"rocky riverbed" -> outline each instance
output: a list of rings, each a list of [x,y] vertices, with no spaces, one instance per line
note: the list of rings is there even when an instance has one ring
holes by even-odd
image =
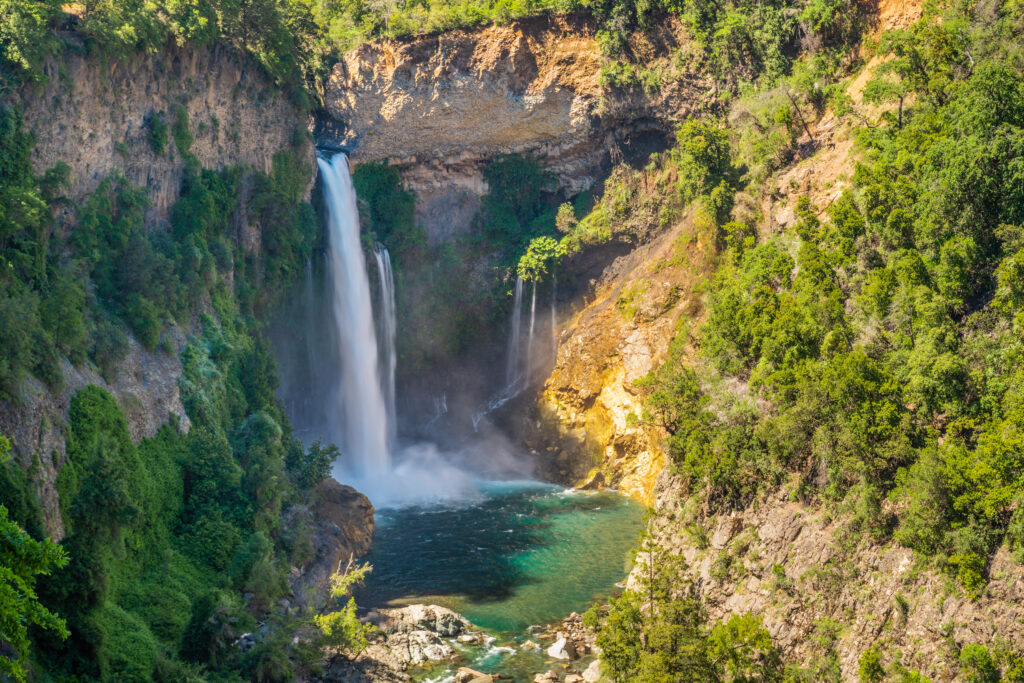
[[[595,633],[583,625],[581,615],[575,612],[560,622],[547,626],[534,625],[515,638],[502,640],[486,630],[477,628],[461,615],[441,606],[417,604],[404,607],[372,610],[361,616],[362,620],[377,627],[366,650],[353,659],[342,653],[328,652],[324,675],[310,679],[319,683],[392,682],[424,681],[430,683],[491,683],[495,681],[522,681],[580,683],[593,683],[599,680]],[[486,673],[475,667],[493,669],[497,660],[501,660],[500,672]]]

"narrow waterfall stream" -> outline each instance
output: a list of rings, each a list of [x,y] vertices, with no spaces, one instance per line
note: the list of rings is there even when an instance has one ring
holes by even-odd
[[[518,678],[543,664],[543,651],[521,649],[532,623],[550,623],[611,594],[628,571],[629,553],[641,528],[641,506],[611,492],[585,494],[533,480],[531,457],[524,448],[495,433],[465,435],[458,450],[445,450],[432,443],[402,438],[396,393],[397,343],[401,338],[395,273],[388,250],[379,243],[367,251],[361,238],[357,200],[346,155],[318,159],[326,208],[326,272],[318,279],[311,264],[305,281],[278,342],[288,356],[282,367],[289,395],[281,397],[307,443],[320,439],[339,445],[341,455],[333,467],[333,477],[365,493],[377,509],[377,528],[371,553],[365,559],[375,568],[355,597],[362,608],[425,602],[450,606],[490,634],[484,646],[456,644],[465,665]],[[528,322],[523,320],[524,280],[516,279],[509,330],[505,383],[485,410],[491,411],[528,389],[534,358],[547,344],[536,346],[537,320],[537,282],[531,282]],[[423,669],[414,676],[448,680],[451,662]],[[443,392],[435,407],[435,421],[447,414],[447,399]],[[294,325],[305,326],[305,339],[295,333]],[[554,336],[555,310],[552,300],[551,321]]]
[[[393,448],[396,443],[397,421],[395,380],[397,364],[396,337],[397,331],[397,321],[394,277],[389,251],[382,245],[377,243],[374,248],[374,254],[380,281],[380,320],[383,367],[382,385],[386,403],[388,423],[388,440],[389,448]]]

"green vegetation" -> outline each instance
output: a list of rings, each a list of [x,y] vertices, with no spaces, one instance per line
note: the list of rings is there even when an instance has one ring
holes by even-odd
[[[723,234],[719,268],[711,283],[707,321],[696,337],[702,362],[693,369],[676,356],[648,380],[650,418],[667,427],[672,460],[693,491],[705,491],[709,503],[720,510],[742,505],[796,473],[798,495],[827,502],[848,501],[860,527],[878,541],[891,537],[931,558],[972,595],[983,589],[988,559],[1001,542],[1020,549],[1021,451],[1022,406],[1020,260],[1023,180],[1014,164],[1024,132],[1024,98],[1018,69],[990,48],[1002,27],[929,14],[912,28],[887,34],[879,45],[898,56],[874,81],[897,85],[915,97],[915,105],[884,114],[879,125],[861,129],[862,162],[857,166],[852,190],[833,204],[824,223],[805,199],[798,205],[796,228],[762,243],[729,241],[728,210],[714,218]],[[706,389],[720,376],[737,376],[773,407],[769,411]],[[706,168],[728,177],[724,163],[701,161],[696,177]],[[711,181],[688,182],[712,202]],[[918,78],[918,69],[938,74],[925,82]],[[969,57],[988,44],[988,58]],[[902,55],[914,54],[912,67]]]
[[[37,577],[46,575],[67,565],[67,556],[63,549],[48,541],[36,541],[18,522],[17,508],[11,516],[7,507],[0,503],[0,641],[6,646],[0,654],[0,675],[16,681],[26,681],[27,670],[25,664],[30,648],[29,627],[53,632],[57,638],[66,638],[68,634],[65,622],[40,602],[35,589]],[[0,467],[8,468],[10,444],[6,437],[0,435]],[[5,486],[0,495],[25,495],[26,489],[12,491]]]
[[[368,163],[357,166],[352,175],[352,181],[358,198],[361,224],[364,233],[385,246],[397,264],[414,264],[423,260],[426,243],[426,233],[415,221],[415,196],[403,187],[397,170],[384,163]]]
[[[320,634],[311,612],[278,612],[273,606],[287,591],[288,567],[305,564],[311,553],[301,542],[305,530],[281,526],[284,510],[302,501],[326,473],[322,465],[313,473],[304,464],[321,462],[321,451],[305,453],[275,402],[276,370],[266,345],[245,328],[204,318],[201,337],[193,339],[183,354],[182,398],[193,426],[186,436],[173,421],[137,446],[129,438],[124,415],[112,396],[100,387],[88,386],[73,396],[67,440],[67,460],[57,481],[67,535],[61,544],[71,559],[68,569],[48,577],[41,590],[43,603],[67,620],[70,637],[65,644],[40,636],[38,666],[51,674],[83,680],[177,680],[188,671],[194,680],[236,680],[239,672],[277,671],[261,680],[284,680],[318,665]],[[273,624],[250,651],[242,652],[233,643],[243,631],[255,628],[255,617]],[[358,646],[365,641],[345,639],[360,634],[350,630],[331,635],[331,643]],[[297,632],[301,642],[290,643]]]
[[[555,219],[567,252],[625,234],[643,238],[643,229],[689,218],[694,232],[713,235],[714,271],[705,286],[707,314],[702,325],[681,326],[665,364],[637,385],[647,395],[644,421],[665,428],[671,463],[704,515],[755,505],[760,496],[787,486],[793,498],[831,510],[848,524],[850,543],[896,543],[910,548],[949,578],[945,589],[976,597],[985,593],[992,554],[1003,545],[1024,562],[1024,439],[1024,267],[1024,179],[1017,163],[1024,149],[1024,78],[1014,35],[1023,20],[1018,7],[1004,7],[996,18],[959,5],[946,11],[929,5],[919,23],[881,36],[877,54],[887,58],[866,85],[865,101],[880,106],[873,120],[853,111],[838,85],[844,73],[815,52],[779,71],[764,59],[761,72],[781,75],[739,87],[727,120],[689,121],[680,128],[675,149],[653,158],[644,171],[616,170],[590,214],[580,217],[565,204]],[[600,633],[614,680],[683,680],[706,661],[712,631],[684,585],[669,591],[629,594],[614,606]],[[795,225],[780,234],[758,234],[760,199],[774,192],[773,173],[815,142],[806,119],[826,109],[855,121],[858,161],[850,189],[821,213],[805,198],[796,203]],[[965,680],[1017,680],[1020,654],[970,643],[957,651]],[[866,650],[858,663],[860,680],[926,681],[884,650]],[[822,630],[819,658],[806,672],[786,671],[784,680],[839,680],[836,630]],[[634,316],[643,281],[621,291],[615,305],[628,317]],[[781,567],[774,577],[779,591],[792,586]],[[728,577],[732,566],[721,559],[711,571]],[[730,680],[726,674],[702,672],[693,679]],[[840,37],[859,27],[837,27]],[[762,670],[751,680],[772,680]]]
[[[29,373],[55,388],[63,383],[60,355],[79,365],[89,358],[106,374],[127,350],[127,340],[116,323],[123,320],[146,347],[155,349],[168,322],[184,322],[204,302],[223,297],[228,273],[234,272],[234,292],[246,314],[258,310],[306,262],[316,237],[316,219],[311,207],[302,198],[309,176],[300,149],[287,149],[275,155],[271,174],[251,174],[253,189],[246,207],[250,223],[259,231],[262,244],[258,259],[234,244],[232,217],[238,210],[244,169],[203,170],[190,157],[180,199],[171,210],[171,232],[150,232],[145,226],[147,203],[145,194],[118,176],[107,178],[77,210],[78,225],[66,241],[55,232],[51,209],[68,203],[59,193],[68,168],[60,165],[37,178],[28,159],[34,142],[21,128],[20,115],[12,108],[0,107],[0,135],[4,149],[0,165],[0,242],[3,248],[0,297],[0,339],[8,351],[0,362],[0,396],[17,402],[22,381]],[[175,145],[186,154],[191,140],[186,113],[176,113],[174,132]]]
[[[724,622],[712,625],[692,587],[686,583],[684,567],[680,558],[669,554],[648,540],[641,548],[637,558],[639,585],[613,601],[607,616],[591,611],[585,616],[585,624],[601,626],[598,637],[603,672],[613,680],[652,683],[656,681],[783,681],[784,669],[780,656],[759,617],[748,615],[737,615]]]
[[[169,323],[195,333],[182,353],[181,396],[192,428],[185,434],[174,417],[154,437],[133,443],[121,408],[107,390],[91,385],[73,394],[65,436],[67,455],[56,481],[65,535],[58,547],[42,541],[45,527],[34,483],[38,460],[29,468],[0,461],[0,598],[2,602],[0,676],[79,681],[287,680],[318,668],[323,644],[359,649],[366,635],[351,624],[352,609],[338,617],[276,607],[288,590],[288,570],[313,558],[308,529],[299,521],[286,528],[281,521],[327,474],[338,449],[317,444],[307,451],[295,440],[275,398],[276,366],[254,318],[302,270],[317,237],[315,213],[303,197],[309,178],[302,145],[278,152],[268,175],[241,168],[202,169],[190,151],[192,133],[185,108],[176,109],[169,127],[156,115],[149,120],[150,144],[163,153],[171,139],[186,163],[180,199],[171,209],[169,230],[148,230],[146,195],[119,176],[109,177],[77,208],[59,194],[68,169],[62,166],[36,176],[29,161],[33,140],[23,130],[17,110],[0,107],[0,341],[6,348],[0,367],[0,389],[5,400],[18,402],[30,374],[55,389],[63,385],[63,362],[96,367],[109,378],[130,346],[127,330],[148,348],[171,352]],[[260,249],[248,252],[235,236],[244,183],[247,224]],[[251,649],[241,652],[234,641],[259,623],[267,625]],[[58,229],[53,216],[57,208],[78,218],[73,230]],[[313,618],[331,619],[332,629],[323,629]]]

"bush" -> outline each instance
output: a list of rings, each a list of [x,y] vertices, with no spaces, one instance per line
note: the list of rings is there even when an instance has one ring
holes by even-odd
[[[168,134],[168,127],[161,114],[153,112],[145,119],[146,137],[152,151],[158,156],[162,156],[167,152]]]

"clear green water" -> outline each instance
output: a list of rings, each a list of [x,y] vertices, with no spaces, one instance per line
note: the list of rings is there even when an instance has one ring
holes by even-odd
[[[616,593],[615,585],[628,575],[632,551],[642,530],[642,506],[611,492],[581,493],[535,483],[486,485],[475,500],[460,504],[378,510],[373,552],[365,559],[375,566],[364,587],[355,594],[359,605],[366,607],[425,602],[451,607],[497,639],[486,648],[464,648],[464,664],[507,675],[522,670],[542,670],[543,652],[520,651],[517,645],[528,638],[528,626],[552,623]]]

